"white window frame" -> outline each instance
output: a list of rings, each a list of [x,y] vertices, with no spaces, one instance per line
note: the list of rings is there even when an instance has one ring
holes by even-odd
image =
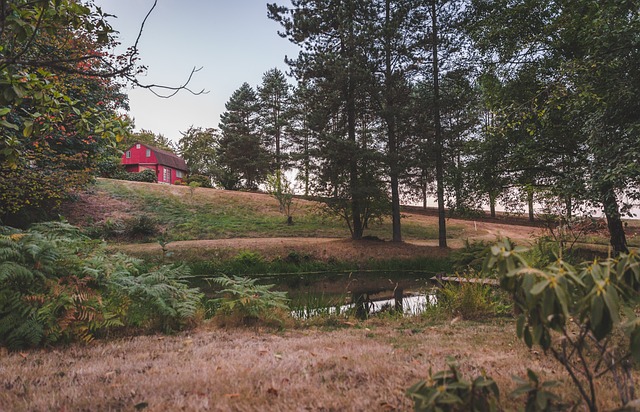
[[[176,170],[176,178],[183,178],[183,176],[184,176],[182,171],[180,170]]]
[[[140,144],[136,144],[136,149],[140,149],[141,145]]]
[[[131,152],[130,150],[126,152],[126,157],[127,159],[131,158]]]
[[[147,158],[151,157],[151,149],[148,149],[147,147],[146,152],[146,156]]]

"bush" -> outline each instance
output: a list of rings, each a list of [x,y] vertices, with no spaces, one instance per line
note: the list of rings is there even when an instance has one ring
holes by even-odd
[[[489,251],[490,245],[483,241],[475,241],[471,242],[467,239],[465,239],[463,248],[455,250],[451,253],[450,258],[454,271],[465,271],[471,269],[477,272],[480,272],[485,259]]]
[[[156,221],[152,218],[147,215],[143,214],[128,220],[125,224],[125,232],[129,237],[134,238],[145,238],[156,235],[158,232],[158,225]]]
[[[200,304],[201,294],[187,285],[188,271],[182,267],[162,267],[143,273],[139,269],[141,262],[122,254],[110,254],[103,243],[91,240],[81,234],[77,228],[64,223],[52,222],[33,226],[28,232],[0,226],[0,345],[15,349],[48,345],[62,341],[90,341],[115,329],[129,326],[166,329],[184,326],[194,319]]]
[[[499,293],[495,286],[479,283],[462,282],[460,283],[447,282],[442,287],[437,290],[437,305],[441,308],[454,315],[467,320],[475,320],[484,318],[499,313],[503,313],[508,311],[509,306],[505,299]]]
[[[120,220],[116,219],[117,220],[106,219],[105,221],[94,224],[85,228],[84,229],[84,233],[89,237],[93,239],[107,239],[119,237],[125,235],[126,227],[124,222]]]
[[[192,183],[197,183],[201,186],[198,187],[208,188],[212,188],[211,179],[207,176],[197,174],[193,174],[188,177],[185,181],[186,184],[189,185]]]
[[[494,380],[484,375],[479,376],[470,382],[465,380],[459,371],[457,362],[452,358],[447,358],[448,369],[434,374],[430,373],[430,380],[419,382],[407,390],[407,394],[414,402],[414,410],[424,412],[450,411],[455,412],[487,412],[499,410],[499,389]]]
[[[220,293],[222,297],[210,300],[209,304],[215,314],[222,322],[236,323],[247,325],[261,323],[282,325],[289,312],[288,301],[285,292],[273,291],[271,290],[274,285],[256,285],[256,279],[252,279],[235,276],[231,278],[227,276],[222,276],[211,280],[223,288]]]
[[[127,173],[128,178],[127,180],[135,181],[153,183],[157,183],[158,179],[155,171],[150,169],[146,169],[137,173]]]
[[[574,266],[559,257],[543,269],[534,268],[526,257],[524,248],[514,248],[507,239],[493,246],[486,264],[487,269],[496,271],[499,276],[501,287],[514,297],[514,303],[520,314],[517,320],[517,334],[528,346],[539,345],[546,353],[550,353],[567,371],[590,411],[597,409],[595,379],[610,373],[616,382],[622,404],[628,403],[633,397],[633,376],[630,370],[632,363],[630,359],[640,362],[640,317],[636,315],[640,286],[640,252],[633,250],[626,254],[600,261],[596,260]]]
[[[98,163],[97,168],[98,175],[105,178],[153,183],[158,181],[157,176],[155,171],[150,169],[145,169],[140,172],[127,172],[124,165],[121,164],[121,160],[118,158],[110,158],[102,161]]]

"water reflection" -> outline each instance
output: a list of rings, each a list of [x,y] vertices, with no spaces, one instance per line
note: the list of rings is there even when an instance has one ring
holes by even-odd
[[[402,296],[401,300],[394,298],[390,299],[368,300],[360,301],[357,305],[364,309],[361,313],[356,306],[357,301],[355,300],[351,303],[340,305],[315,308],[302,308],[291,313],[294,317],[302,319],[307,319],[314,316],[323,315],[339,315],[354,310],[363,314],[357,317],[367,317],[380,312],[395,310],[399,307],[404,315],[418,315],[426,311],[427,308],[436,304],[437,300],[435,293],[427,293],[421,294],[413,293],[409,293]]]

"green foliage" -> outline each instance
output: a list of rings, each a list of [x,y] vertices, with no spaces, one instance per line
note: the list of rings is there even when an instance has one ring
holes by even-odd
[[[267,192],[278,201],[280,207],[280,211],[286,216],[288,224],[293,224],[293,213],[295,209],[294,196],[294,188],[290,181],[279,170],[274,174],[268,176],[266,181],[267,187]]]
[[[110,254],[102,243],[90,240],[80,234],[78,229],[65,223],[49,222],[33,226],[28,232],[0,226],[0,345],[14,349],[47,345],[62,341],[81,340],[87,342],[112,330],[126,326],[139,326],[168,329],[183,326],[195,317],[202,296],[198,291],[187,286],[188,269],[181,267],[161,267],[145,273],[139,271],[140,262],[122,254]]]
[[[143,182],[152,183],[157,183],[158,179],[155,171],[150,169],[146,169],[138,173],[132,172],[126,173],[120,177],[124,180]]]
[[[226,110],[221,116],[220,127],[222,134],[217,147],[218,163],[219,171],[216,178],[225,189],[236,189],[241,188],[251,190],[255,190],[266,178],[270,169],[270,156],[258,131],[258,114],[259,106],[255,91],[249,84],[245,83],[236,90],[225,105]]]
[[[525,412],[559,412],[567,410],[567,405],[562,404],[560,398],[549,390],[559,384],[555,381],[551,381],[541,382],[539,378],[531,369],[527,369],[527,379],[523,379],[515,376],[514,379],[519,386],[510,394],[511,398],[526,395]]]
[[[115,40],[115,33],[107,21],[108,15],[92,2],[70,0],[36,1],[17,0],[2,4],[3,11],[0,15],[0,47],[3,53],[0,68],[0,122],[2,129],[0,140],[0,172],[4,178],[0,181],[0,218],[6,224],[24,227],[28,223],[52,217],[64,199],[72,192],[87,185],[91,180],[96,161],[129,131],[129,120],[119,112],[128,109],[127,98],[115,77],[125,77],[133,72],[136,51],[130,50],[118,59],[110,54]]]
[[[471,269],[477,272],[481,271],[484,261],[489,250],[489,244],[484,241],[470,241],[465,238],[463,248],[454,250],[449,256],[455,271],[464,271]]]
[[[93,239],[107,239],[120,237],[125,234],[125,224],[122,220],[116,219],[117,220],[106,219],[105,221],[93,224],[83,229],[85,235]]]
[[[125,222],[125,231],[127,235],[132,238],[147,238],[156,235],[158,232],[158,224],[156,220],[145,214],[141,214],[143,215],[136,216],[130,219]]]
[[[212,179],[207,176],[206,176],[199,174],[190,174],[186,181],[185,181],[190,187],[192,183],[196,183],[199,184],[199,187],[208,188],[212,188],[211,180]]]
[[[158,181],[157,176],[155,171],[150,169],[145,169],[140,172],[127,172],[124,165],[121,164],[121,158],[104,159],[98,163],[97,170],[98,173],[101,177],[114,179],[152,183],[156,183]]]
[[[271,290],[274,285],[262,285],[256,284],[257,280],[235,276],[231,277],[221,276],[210,280],[223,288],[219,292],[222,297],[211,300],[210,304],[214,309],[217,316],[226,320],[235,320],[242,324],[252,324],[257,322],[282,324],[286,316],[285,312],[289,310],[287,297],[285,292],[273,291]]]
[[[156,133],[150,130],[143,129],[131,134],[128,139],[124,140],[118,145],[119,149],[123,151],[129,149],[133,143],[140,143],[173,153],[175,153],[175,148],[173,142],[162,134],[160,133]]]
[[[501,295],[495,286],[480,283],[464,282],[459,283],[447,282],[436,290],[438,306],[454,316],[459,316],[464,319],[471,320],[476,320],[481,319],[498,314],[503,314],[507,312],[510,306],[504,296]]]
[[[533,268],[523,254],[527,249],[512,246],[509,241],[502,241],[491,248],[486,264],[487,268],[497,271],[501,286],[514,297],[516,308],[520,314],[517,320],[517,334],[528,346],[539,345],[546,352],[550,352],[568,371],[590,410],[596,410],[594,379],[609,370],[617,381],[625,379],[628,363],[623,360],[630,356],[640,361],[640,320],[634,311],[640,287],[640,258],[638,252],[633,250],[616,258],[587,262],[574,266],[559,258],[543,269]],[[623,403],[629,402],[628,385],[621,385],[620,396]],[[560,335],[563,339],[554,339],[554,334]],[[613,365],[608,370],[602,365]],[[597,355],[587,356],[588,352]]]
[[[205,129],[191,126],[186,132],[181,132],[182,136],[178,143],[178,150],[181,157],[185,159],[190,172],[187,183],[196,182],[200,183],[202,187],[212,187],[211,181],[218,176],[219,162],[217,147],[220,139],[220,133],[216,129],[210,128]]]
[[[458,365],[454,358],[448,357],[447,362],[448,369],[433,374],[430,370],[429,380],[418,382],[407,390],[407,394],[414,402],[414,410],[424,412],[486,412],[499,410],[499,390],[495,381],[483,373],[470,382],[464,379],[458,369]]]
[[[203,294],[196,288],[189,287],[190,271],[186,265],[176,266],[165,265],[145,273],[134,276],[121,272],[112,276],[110,293],[118,299],[126,299],[130,302],[126,319],[130,325],[147,327],[169,331],[182,328],[194,320],[198,312]]]

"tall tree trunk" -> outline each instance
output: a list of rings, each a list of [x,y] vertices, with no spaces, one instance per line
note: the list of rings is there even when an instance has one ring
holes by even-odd
[[[610,234],[610,243],[616,256],[621,253],[628,253],[628,250],[626,238],[615,191],[610,184],[604,184],[600,190],[603,205],[608,227]]]
[[[531,188],[527,188],[527,199],[528,209],[529,221],[532,222],[534,221],[534,202],[533,189]]]
[[[423,176],[424,181],[422,182],[421,189],[422,193],[423,209],[427,210],[427,188],[428,182],[427,184],[426,176]]]
[[[444,166],[443,151],[442,132],[440,110],[439,69],[438,48],[438,29],[436,0],[431,0],[432,33],[433,81],[434,90],[433,91],[436,153],[436,172],[437,194],[438,211],[439,233],[439,247],[443,248],[447,248],[446,233],[446,216],[444,202]]]
[[[496,217],[496,196],[490,190],[489,194],[489,198],[490,214],[491,217],[494,218]]]
[[[384,111],[387,126],[388,142],[388,153],[390,176],[390,180],[392,199],[392,238],[393,242],[402,242],[401,227],[401,219],[399,189],[399,181],[398,148],[396,130],[396,103],[393,96],[395,92],[394,87],[391,48],[391,39],[388,37],[385,40],[385,107]],[[389,36],[391,32],[390,24],[391,14],[391,0],[386,0],[385,5],[385,36]]]
[[[362,209],[358,168],[358,147],[356,135],[356,114],[355,91],[354,76],[352,64],[351,60],[354,55],[353,51],[354,47],[353,42],[353,20],[355,17],[355,12],[351,3],[349,18],[350,29],[346,47],[342,51],[348,65],[345,92],[345,97],[347,120],[347,133],[350,144],[349,171],[349,181],[351,200],[351,208],[353,228],[352,233],[352,238],[358,240],[362,238],[364,230],[361,214]]]
[[[572,199],[571,195],[569,195],[565,197],[565,201],[566,213],[567,220],[570,220],[572,217],[572,209],[573,205],[572,203]]]

